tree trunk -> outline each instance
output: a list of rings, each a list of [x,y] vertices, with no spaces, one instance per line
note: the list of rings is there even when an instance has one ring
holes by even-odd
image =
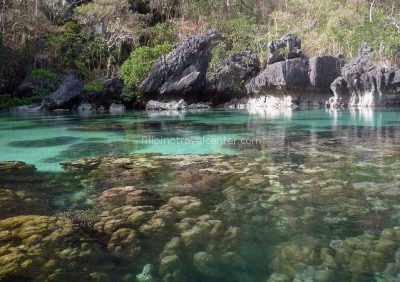
[[[375,3],[376,0],[373,0],[370,4],[370,13],[369,18],[370,18],[369,20],[372,24],[373,18],[372,17],[373,7]]]

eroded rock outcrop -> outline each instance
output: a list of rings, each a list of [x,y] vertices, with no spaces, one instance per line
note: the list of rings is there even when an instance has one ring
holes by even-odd
[[[224,96],[232,97],[234,96],[239,97],[246,94],[245,84],[253,77],[259,73],[260,69],[260,62],[256,53],[248,51],[244,51],[227,58],[217,69],[210,81],[207,91],[209,96],[210,94],[213,100],[219,101],[224,99]]]
[[[206,73],[208,65],[211,59],[211,51],[222,38],[221,34],[214,30],[210,30],[206,34],[198,36],[193,36],[177,44],[174,48],[168,55],[160,57],[153,66],[148,76],[141,85],[141,91],[146,99],[156,99],[162,101],[168,101],[175,98],[183,98],[189,102],[197,101],[204,89],[206,84]]]
[[[259,101],[261,96],[272,97],[264,100],[273,101],[273,104],[283,105],[281,106],[294,105],[324,105],[329,98],[328,93],[325,94],[325,97],[321,97],[320,92],[329,92],[329,87],[334,80],[341,75],[341,68],[344,63],[343,57],[325,56],[318,56],[309,58],[303,55],[300,39],[292,35],[286,35],[281,38],[270,43],[270,53],[267,61],[268,63],[267,67],[255,77],[250,80],[246,85],[247,93],[253,99],[255,95]],[[264,102],[260,103],[249,103],[252,105],[266,106]],[[291,97],[289,104],[286,96]]]
[[[69,76],[64,79],[62,84],[58,90],[44,97],[42,101],[42,108],[49,110],[53,110],[61,108],[69,108],[75,104],[76,104],[77,100],[83,89],[83,84],[74,76]]]
[[[332,107],[353,106],[368,106],[400,104],[400,99],[399,95],[400,89],[400,70],[385,66],[379,66],[373,63],[372,58],[372,49],[366,43],[360,48],[359,57],[355,58],[345,65],[342,72],[342,76],[336,79],[331,86],[334,96],[329,100],[328,105]]]
[[[267,60],[267,64],[273,64],[277,62],[284,61],[288,59],[298,58],[304,56],[301,47],[301,40],[297,37],[291,34],[287,34],[279,39],[269,42],[268,49],[269,47],[269,54]]]

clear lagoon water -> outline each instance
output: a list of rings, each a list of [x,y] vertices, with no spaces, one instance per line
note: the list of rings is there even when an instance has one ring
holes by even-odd
[[[229,111],[225,110],[159,113],[131,112],[115,115],[107,113],[86,114],[68,113],[0,113],[0,277],[8,281],[151,281],[259,281],[267,282],[312,281],[400,281],[400,108],[378,109],[327,110],[323,109]]]
[[[400,111],[387,109],[377,111],[370,109],[343,111],[309,110],[261,110],[250,111],[210,111],[179,113],[162,113],[128,112],[121,115],[101,114],[67,114],[51,113],[45,114],[37,113],[26,113],[0,114],[0,160],[19,160],[36,166],[38,170],[61,171],[60,162],[85,157],[116,153],[154,153],[177,154],[205,154],[212,153],[233,154],[238,152],[234,149],[228,148],[223,144],[235,141],[240,143],[243,138],[253,143],[257,141],[263,142],[264,137],[272,138],[274,133],[283,131],[292,134],[306,132],[310,133],[329,132],[333,134],[342,128],[352,127],[379,128],[388,130],[400,124]]]

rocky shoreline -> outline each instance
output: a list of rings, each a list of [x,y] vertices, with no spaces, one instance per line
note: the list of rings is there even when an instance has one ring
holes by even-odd
[[[302,51],[300,38],[290,34],[269,43],[269,53],[263,64],[254,52],[243,51],[228,57],[211,76],[206,73],[212,57],[212,50],[224,38],[217,30],[211,30],[204,34],[190,37],[177,44],[169,54],[160,57],[152,67],[147,77],[140,86],[140,101],[138,105],[152,111],[199,109],[206,109],[214,107],[223,107],[232,109],[253,108],[323,107],[337,108],[350,107],[366,107],[400,105],[400,70],[388,65],[374,63],[372,59],[372,49],[366,43],[360,48],[358,57],[347,62],[343,55],[307,57]],[[88,112],[96,110],[124,111],[126,107],[121,98],[123,83],[118,77],[103,82],[103,91],[84,96],[84,86],[75,76],[67,76],[57,90],[43,98],[40,104],[19,107],[15,110],[26,111],[45,111],[76,110],[82,112]],[[19,88],[19,92],[31,91],[29,82],[25,81]]]

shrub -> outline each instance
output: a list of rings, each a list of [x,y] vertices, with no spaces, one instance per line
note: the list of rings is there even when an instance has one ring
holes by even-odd
[[[171,24],[163,23],[157,23],[156,25],[148,27],[148,28],[143,30],[143,33],[145,33],[145,37],[147,37],[147,46],[156,46],[164,43],[168,43],[172,44],[177,40],[177,36],[175,30],[174,31],[175,26]]]
[[[11,97],[11,96],[7,94],[2,94],[4,95],[0,95],[0,109],[2,110],[7,109],[14,108],[18,106],[28,105],[36,102],[35,99],[35,97],[29,98],[25,97],[23,98],[19,98]]]
[[[131,53],[129,57],[122,65],[119,72],[121,77],[123,80],[125,85],[124,90],[122,94],[122,99],[127,102],[129,102],[136,98],[140,97],[139,91],[139,87],[141,83],[146,77],[155,61],[162,55],[168,53],[172,49],[172,45],[168,43],[164,43],[156,46],[152,48],[150,47],[140,47],[136,49]]]
[[[33,70],[32,70],[29,76],[29,79],[35,84],[47,84],[56,83],[57,81],[57,75],[54,73],[46,69],[35,69]]]
[[[85,94],[90,95],[96,93],[102,92],[104,90],[104,86],[102,82],[99,80],[94,80],[90,82],[86,84],[85,84],[84,88]]]
[[[85,30],[82,30],[75,22],[69,22],[65,24],[60,32],[48,36],[47,41],[48,46],[52,53],[55,65],[64,71],[67,68],[73,69],[79,77],[84,79],[93,76],[93,73],[107,69],[110,65],[114,65],[118,60],[118,55],[119,50],[117,45],[113,48],[109,48],[105,39],[102,35],[97,35]]]
[[[217,29],[225,35],[225,39],[223,43],[216,47],[213,51],[213,55],[207,74],[210,78],[215,71],[216,67],[225,59],[229,56],[244,51],[252,51],[258,54],[261,61],[265,60],[268,47],[268,38],[265,25],[260,25],[254,17],[250,17],[243,15],[239,15],[233,18],[224,20],[212,20],[210,23],[212,27]]]
[[[45,69],[33,69],[29,75],[29,79],[35,87],[32,92],[33,96],[28,99],[30,99],[30,103],[38,102],[45,96],[52,93],[54,89],[53,89],[58,83],[58,79],[56,74],[49,70]]]

